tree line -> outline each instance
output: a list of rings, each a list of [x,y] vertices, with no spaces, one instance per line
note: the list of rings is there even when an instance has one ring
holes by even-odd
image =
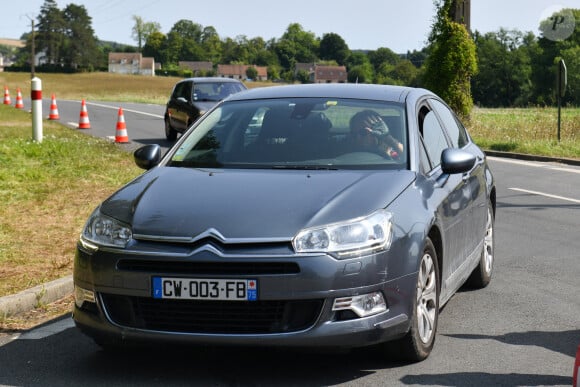
[[[294,71],[296,63],[311,63],[344,65],[347,69],[349,82],[403,85],[429,88],[440,93],[442,89],[455,86],[459,89],[443,99],[463,98],[470,95],[476,105],[491,107],[505,107],[555,104],[558,62],[564,58],[568,71],[568,85],[563,104],[576,106],[580,105],[580,31],[577,25],[572,26],[572,33],[563,39],[554,39],[550,34],[560,17],[558,13],[542,22],[539,37],[530,32],[503,29],[483,34],[477,31],[469,35],[445,16],[452,0],[434,0],[438,14],[428,41],[423,49],[399,54],[386,47],[365,51],[351,49],[340,35],[330,32],[318,37],[297,23],[291,23],[281,37],[265,40],[261,37],[248,38],[244,35],[222,38],[214,27],[206,26],[184,19],[177,21],[167,34],[162,32],[158,23],[144,21],[138,16],[133,17],[135,24],[132,30],[137,46],[99,41],[92,28],[92,20],[84,6],[71,4],[60,10],[54,0],[45,0],[39,12],[34,38],[36,52],[44,52],[45,63],[37,71],[81,72],[94,71],[107,71],[108,52],[140,52],[147,57],[152,57],[163,67],[159,75],[166,74],[188,76],[187,71],[179,68],[178,61],[208,61],[214,64],[250,64],[267,67],[269,79],[290,82],[308,82],[308,75]],[[29,70],[32,36],[29,32],[21,37],[28,43],[18,52],[13,70]],[[571,16],[580,24],[580,9],[560,10]]]

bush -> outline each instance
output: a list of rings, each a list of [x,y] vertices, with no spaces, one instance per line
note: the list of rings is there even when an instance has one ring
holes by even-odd
[[[448,10],[450,5],[449,1],[442,3],[438,12],[438,19],[434,27],[430,38],[431,44],[430,54],[426,61],[423,84],[446,101],[460,116],[468,117],[473,106],[473,101],[471,95],[471,76],[477,72],[476,46],[464,25],[454,22],[450,19]]]

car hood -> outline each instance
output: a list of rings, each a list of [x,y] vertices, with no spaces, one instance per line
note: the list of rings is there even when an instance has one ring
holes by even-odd
[[[343,171],[249,170],[207,170],[171,167],[158,167],[142,175],[115,193],[101,205],[101,212],[131,225],[134,234],[152,237],[185,238],[195,238],[208,233],[219,236],[225,240],[255,239],[270,240],[290,240],[303,228],[342,221],[367,215],[380,208],[384,208],[415,180],[415,173],[408,171]]]

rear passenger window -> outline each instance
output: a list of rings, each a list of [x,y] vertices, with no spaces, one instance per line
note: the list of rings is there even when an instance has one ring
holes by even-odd
[[[456,116],[449,109],[449,108],[439,101],[432,99],[430,102],[440,118],[452,142],[452,146],[456,148],[461,148],[465,146],[468,142],[468,138],[467,134],[463,125],[459,124]]]

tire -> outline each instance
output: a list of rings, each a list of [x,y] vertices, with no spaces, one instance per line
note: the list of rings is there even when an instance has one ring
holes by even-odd
[[[413,304],[410,330],[404,337],[393,343],[385,343],[385,346],[391,347],[388,353],[395,356],[398,360],[416,362],[421,361],[427,358],[431,352],[434,346],[438,322],[439,310],[439,303],[440,283],[439,270],[436,252],[431,240],[427,237],[422,255],[417,280],[416,292]],[[392,351],[395,350],[396,354]]]
[[[479,263],[478,265],[471,274],[466,283],[467,286],[474,289],[480,289],[486,287],[490,282],[493,274],[494,254],[494,217],[492,205],[488,202],[486,226],[483,244],[484,244]]]
[[[171,141],[175,141],[177,137],[177,131],[174,130],[176,129],[173,129],[170,123],[169,118],[165,118],[165,133],[167,140]]]

